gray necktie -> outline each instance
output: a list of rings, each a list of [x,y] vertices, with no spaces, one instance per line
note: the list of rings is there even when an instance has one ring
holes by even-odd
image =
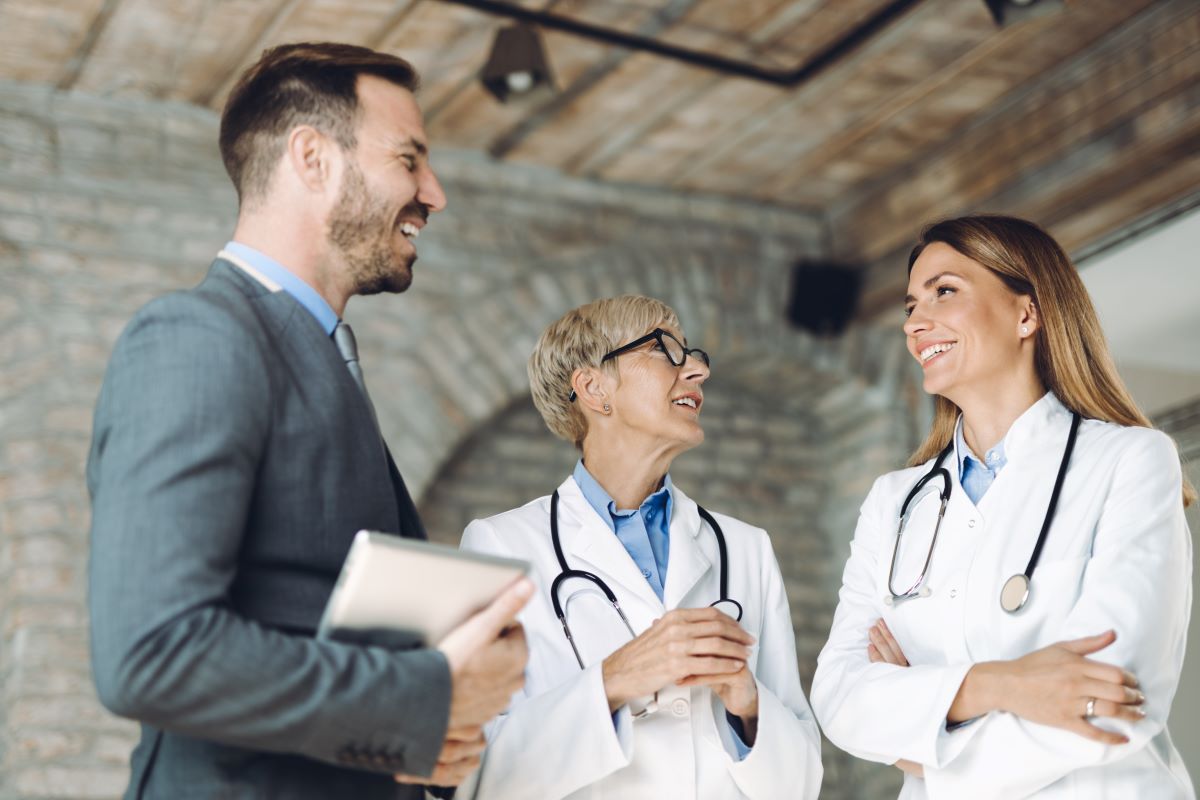
[[[364,381],[363,373],[358,358],[356,339],[351,328],[348,324],[339,321],[333,332],[333,339],[352,377],[362,392],[371,413],[372,419],[378,430],[378,424],[376,414]]]

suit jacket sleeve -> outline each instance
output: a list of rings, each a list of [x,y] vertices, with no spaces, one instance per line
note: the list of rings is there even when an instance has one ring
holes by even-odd
[[[447,724],[451,678],[443,655],[430,649],[401,653],[316,640],[271,629],[239,615],[231,606],[228,590],[235,575],[259,465],[271,425],[272,369],[236,315],[211,299],[181,293],[152,303],[136,317],[117,344],[97,407],[87,479],[93,496],[90,593],[93,668],[100,699],[110,710],[171,732],[248,748],[289,753],[381,771],[428,774],[434,767]]]

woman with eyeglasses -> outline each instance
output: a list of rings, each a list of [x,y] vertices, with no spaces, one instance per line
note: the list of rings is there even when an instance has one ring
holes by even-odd
[[[1192,552],[1183,507],[1195,498],[1171,438],[1151,428],[1118,377],[1086,290],[1069,258],[1046,231],[1011,216],[973,216],[939,222],[926,230],[910,256],[904,330],[909,351],[923,370],[925,391],[936,396],[932,429],[905,469],[879,477],[862,506],[829,639],[820,655],[812,690],[814,708],[830,741],[858,757],[899,767],[906,773],[901,798],[1148,798],[1178,800],[1195,797],[1191,781],[1165,727],[1182,668],[1190,605]]]
[[[816,798],[821,780],[819,734],[798,678],[793,631],[783,583],[766,531],[700,507],[670,480],[672,459],[704,441],[700,418],[710,359],[704,351],[688,347],[675,312],[660,302],[640,295],[591,302],[566,314],[543,333],[528,363],[533,400],[552,433],[575,444],[582,454],[573,472],[552,494],[505,513],[471,523],[464,532],[462,548],[529,560],[538,591],[521,616],[531,650],[525,686],[490,730],[478,795],[487,800],[581,798]]]

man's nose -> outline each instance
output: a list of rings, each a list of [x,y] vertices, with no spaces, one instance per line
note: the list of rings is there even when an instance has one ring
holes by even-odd
[[[448,201],[438,178],[431,168],[427,168],[423,173],[418,187],[417,200],[427,207],[432,212],[437,212],[445,209]]]

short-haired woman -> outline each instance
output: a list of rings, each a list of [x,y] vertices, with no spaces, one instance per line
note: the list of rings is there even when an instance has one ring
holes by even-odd
[[[879,477],[863,504],[831,632],[813,683],[813,704],[830,740],[853,754],[905,770],[903,798],[1194,798],[1191,782],[1165,727],[1182,666],[1190,603],[1191,543],[1183,508],[1196,495],[1182,475],[1177,448],[1138,411],[1116,372],[1091,303],[1074,266],[1054,239],[1033,223],[1000,215],[946,220],[927,229],[910,257],[904,329],[909,351],[924,369],[924,390],[937,396],[933,429],[906,469]]]
[[[593,302],[569,312],[543,332],[529,363],[533,400],[552,432],[578,446],[583,458],[553,494],[467,527],[462,547],[529,560],[538,592],[521,615],[531,651],[524,689],[490,730],[479,795],[488,798],[816,798],[821,780],[819,734],[799,682],[789,607],[767,532],[732,518],[704,510],[672,483],[668,473],[674,457],[704,441],[700,416],[710,359],[703,351],[688,347],[676,314],[661,302],[638,295]]]

